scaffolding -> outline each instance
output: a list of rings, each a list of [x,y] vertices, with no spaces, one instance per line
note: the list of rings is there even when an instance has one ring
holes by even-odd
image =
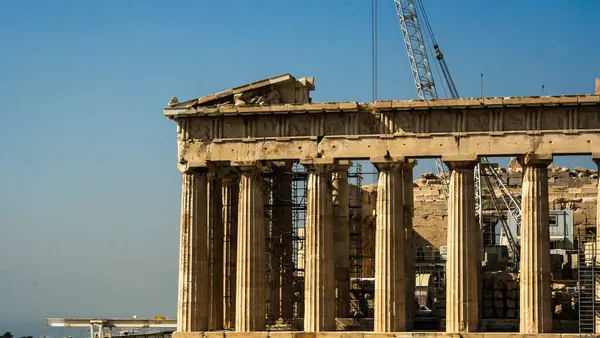
[[[303,317],[304,305],[304,265],[305,253],[304,249],[305,237],[304,232],[306,216],[306,192],[308,175],[303,166],[296,163],[289,169],[283,170],[286,166],[278,167],[280,171],[276,173],[272,168],[263,173],[265,192],[265,210],[267,235],[266,242],[268,290],[269,295],[280,293],[278,297],[279,303],[274,302],[271,296],[267,298],[267,322],[271,330],[298,330],[302,327],[298,320]],[[277,180],[283,178],[290,181],[292,193],[288,196],[279,196],[274,188]],[[290,212],[291,222],[291,229],[288,224],[278,224],[276,215],[286,214]],[[291,294],[279,290],[286,282],[292,284],[286,286]],[[287,252],[288,247],[291,242],[291,253]],[[286,260],[282,259],[288,254],[292,255]],[[292,278],[286,281],[286,275]]]
[[[293,231],[294,236],[293,241],[294,275],[294,281],[293,285],[294,295],[291,300],[294,304],[293,321],[295,329],[299,328],[298,319],[304,317],[304,274],[305,252],[305,226],[307,206],[307,191],[308,175],[303,166],[299,164],[295,164],[292,170],[292,197],[293,203],[292,207]]]
[[[268,294],[273,294],[283,283],[281,277],[285,271],[291,271],[292,281],[288,291],[279,293],[279,304],[267,300],[268,330],[301,330],[304,311],[305,224],[306,220],[308,173],[301,164],[285,165],[285,172],[275,172],[273,168],[263,173],[266,226],[266,239]],[[375,187],[362,184],[376,182],[377,172],[364,172],[364,165],[357,161],[348,169],[349,199],[349,249],[351,292],[350,302],[351,314],[356,320],[348,326],[366,327],[373,316],[374,268],[373,236],[375,223],[369,208],[376,204],[369,192]],[[566,291],[573,300],[573,306],[569,308],[569,317],[563,319],[573,321],[569,328],[573,333],[577,324],[581,336],[600,336],[600,269],[597,261],[599,248],[595,234],[581,233],[575,237],[574,250],[563,250],[572,272],[554,283],[566,283]],[[432,246],[415,247],[415,277],[428,283],[432,286],[419,285],[420,293],[426,286],[428,297],[425,304],[419,297],[419,304],[427,306],[416,313],[413,330],[443,330],[445,322],[446,292],[445,266],[446,260],[443,249]],[[506,221],[506,207],[499,214],[497,205],[493,205],[494,195],[482,200],[484,238],[485,245],[497,245],[498,228],[503,232],[506,225],[496,223]],[[226,304],[234,303],[231,297],[235,289],[235,265],[225,265],[225,290],[224,295]],[[276,186],[282,176],[284,174],[285,186],[291,186],[291,191],[284,196],[278,195]],[[282,245],[291,247],[291,255],[286,266],[280,255]],[[484,184],[482,190],[484,198],[497,192],[499,188]],[[227,245],[234,239],[236,234],[225,231],[224,241],[227,249],[236,245]],[[230,212],[224,220],[229,224],[237,224],[237,212]],[[277,220],[283,209],[292,223],[278,224]],[[492,317],[482,314],[482,319],[497,319],[495,311]],[[507,197],[519,202],[519,196],[496,196],[500,198]],[[292,309],[281,317],[285,306]],[[491,290],[482,285],[481,293]],[[223,198],[224,209],[230,207]],[[232,315],[228,313],[225,317],[233,321]],[[480,180],[487,179],[485,170]],[[275,307],[279,307],[280,315],[276,315]],[[519,320],[505,314],[507,319]],[[238,200],[236,195],[228,202]],[[491,165],[489,170],[496,169]],[[585,229],[594,228],[588,225]],[[225,328],[233,328],[232,324]],[[230,256],[235,254],[225,252]],[[515,310],[518,314],[518,304]]]
[[[291,175],[291,199],[282,198],[276,195],[274,185],[277,179],[273,167],[262,174],[264,186],[266,227],[267,234],[266,243],[267,263],[268,295],[272,294],[281,284],[280,278],[284,270],[292,268],[293,272],[292,295],[280,295],[281,304],[274,304],[271,299],[267,299],[267,321],[270,330],[299,330],[302,326],[300,320],[304,315],[304,273],[305,251],[305,228],[307,205],[307,188],[308,174],[302,165],[295,163],[290,170],[284,173],[279,171],[278,175]],[[367,293],[372,293],[371,288],[362,281],[365,277],[363,266],[365,258],[364,249],[366,245],[373,244],[364,241],[363,206],[363,169],[361,163],[356,163],[348,170],[348,181],[350,190],[349,207],[350,262],[351,296],[351,311],[355,317],[371,317]],[[279,250],[277,246],[285,236],[290,236],[292,245],[292,266],[284,266],[278,256]],[[277,224],[275,215],[283,209],[291,210],[292,224],[291,233]],[[291,304],[293,310],[291,316],[282,318],[274,315],[277,311],[274,307],[284,307]]]
[[[363,272],[364,249],[363,236],[364,229],[363,222],[363,195],[362,188],[363,180],[362,165],[359,163],[354,163],[350,168],[348,172],[348,181],[350,189],[349,207],[350,217],[349,215],[350,257],[350,268],[351,292],[350,307],[352,316],[357,317],[368,317],[368,306],[365,302],[365,286],[363,282],[364,277]]]
[[[598,266],[598,260],[600,257],[598,254],[598,245],[596,236],[582,234],[577,238],[578,270],[577,274],[578,282],[578,303],[577,310],[579,318],[579,323],[578,327],[580,336],[591,336],[598,337],[600,333],[599,319],[600,301],[600,285],[599,281],[600,275],[600,269]]]

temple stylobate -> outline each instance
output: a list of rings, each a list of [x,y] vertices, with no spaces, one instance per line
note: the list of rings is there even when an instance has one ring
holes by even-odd
[[[338,332],[340,318],[350,318],[350,271],[352,264],[348,254],[351,241],[348,170],[353,161],[369,160],[378,170],[376,210],[373,334],[412,331],[415,312],[412,296],[415,289],[412,177],[417,158],[441,157],[450,170],[447,216],[446,307],[445,332],[467,333],[480,331],[481,229],[475,216],[474,170],[480,156],[516,156],[523,168],[520,273],[520,334],[552,333],[548,180],[547,169],[554,155],[588,155],[600,160],[600,95],[575,95],[536,97],[479,98],[426,101],[380,101],[373,103],[343,102],[312,103],[310,92],[315,89],[313,77],[298,79],[286,74],[185,102],[173,98],[163,114],[177,123],[178,165],[183,177],[179,274],[178,323],[176,335],[200,337],[213,331],[223,335],[247,336],[256,331],[271,336],[291,337],[299,332],[273,330],[277,324],[288,323],[306,333]],[[305,169],[306,207],[303,216],[302,275],[291,272],[300,264],[293,244],[291,203],[294,178],[292,167],[299,164]],[[302,307],[292,306],[288,299],[301,297]],[[276,271],[267,278],[267,268]]]

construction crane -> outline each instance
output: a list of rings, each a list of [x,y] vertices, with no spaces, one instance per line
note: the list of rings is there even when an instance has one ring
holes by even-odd
[[[394,0],[394,2],[404,41],[418,98],[424,100],[434,100],[439,98],[430,62],[429,51],[426,45],[426,38],[433,47],[433,51],[443,78],[444,90],[450,98],[458,98],[459,96],[456,86],[452,78],[447,64],[435,38],[421,0]],[[521,211],[520,206],[487,158],[481,158],[475,170],[476,211],[481,227],[483,223],[483,181],[488,188],[492,203],[497,212],[501,214],[501,205],[504,205],[517,223],[517,229],[520,228]],[[519,260],[519,249],[504,218],[500,217],[501,227],[507,238],[510,251],[516,264]],[[448,199],[448,182],[443,163],[440,158],[435,158],[437,174],[442,184],[443,195]],[[500,196],[496,196],[494,187],[500,191]],[[423,34],[421,23],[423,23],[426,35]]]
[[[439,99],[433,75],[429,61],[428,50],[425,45],[425,40],[421,30],[418,14],[418,5],[420,5],[420,12],[424,13],[422,5],[420,1],[408,0],[394,0],[396,10],[400,23],[401,29],[418,98],[426,101]],[[458,92],[452,80],[446,63],[436,41],[432,40],[436,53],[436,57],[444,69],[442,72],[449,81],[446,82],[453,87],[450,91],[453,98],[458,98]],[[448,180],[442,160],[436,157],[435,162],[437,174],[442,184],[443,193],[445,198],[448,199]],[[428,20],[424,17],[427,31],[433,36]]]

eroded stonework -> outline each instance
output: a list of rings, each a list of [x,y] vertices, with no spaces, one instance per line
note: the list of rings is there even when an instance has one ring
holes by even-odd
[[[402,300],[408,294],[398,291],[416,285],[403,271],[413,266],[403,265],[406,248],[413,248],[426,241],[435,248],[446,240],[448,261],[453,263],[448,299],[447,331],[455,333],[478,330],[479,322],[477,269],[480,265],[481,245],[475,239],[480,236],[473,217],[472,167],[480,156],[517,156],[523,159],[543,159],[523,182],[522,202],[523,217],[527,217],[526,251],[519,264],[530,279],[519,289],[522,298],[544,310],[533,316],[520,318],[521,332],[535,334],[548,331],[549,298],[549,243],[547,210],[553,195],[552,180],[562,180],[547,173],[553,155],[591,154],[600,163],[600,95],[488,98],[423,101],[380,101],[372,103],[344,102],[312,103],[309,93],[315,89],[313,78],[294,79],[289,73],[278,76],[185,102],[173,98],[164,111],[165,116],[177,123],[178,165],[185,178],[192,174],[219,175],[228,172],[240,174],[238,198],[235,311],[197,301],[199,295],[211,288],[199,277],[212,275],[211,284],[219,283],[214,271],[196,263],[188,253],[212,252],[213,265],[222,259],[214,252],[222,230],[215,231],[216,217],[210,217],[212,231],[205,234],[207,206],[213,216],[219,212],[221,197],[212,200],[205,186],[192,185],[184,179],[183,196],[195,196],[183,201],[179,298],[179,334],[214,328],[215,316],[207,322],[207,315],[224,312],[229,326],[234,312],[236,331],[261,331],[266,329],[267,297],[274,299],[275,289],[267,292],[263,269],[269,260],[265,252],[265,221],[264,202],[270,198],[261,176],[268,167],[300,161],[309,171],[307,225],[297,233],[307,237],[304,252],[308,260],[302,263],[305,281],[304,308],[296,310],[303,319],[305,332],[332,331],[335,326],[336,290],[341,274],[335,274],[335,243],[345,243],[345,239],[334,239],[333,198],[329,184],[333,168],[354,159],[368,159],[378,164],[407,163],[423,157],[441,157],[451,167],[453,182],[449,188],[450,203],[446,203],[433,182],[409,187],[410,181],[399,175],[396,180],[382,180],[366,194],[369,221],[362,223],[363,237],[375,244],[364,248],[365,256],[378,257],[378,270],[372,272],[380,282],[378,298],[389,304],[376,310],[377,331],[403,330],[410,325],[411,313]],[[571,196],[568,188],[555,203],[590,204],[593,197]],[[377,190],[395,194],[394,202],[376,195]],[[579,220],[595,214],[591,211],[580,211]],[[534,278],[538,272],[545,274],[543,280]],[[236,226],[225,219],[222,226]],[[391,242],[401,250],[389,250]],[[383,255],[391,253],[395,255],[385,260]],[[415,201],[399,201],[414,196]],[[428,234],[430,225],[438,228]],[[399,316],[387,316],[390,310]]]
[[[268,160],[319,158],[342,158],[353,159],[387,155],[394,156],[515,155],[529,153],[570,154],[595,152],[600,142],[600,95],[590,95],[457,99],[429,101],[380,101],[373,103],[346,102],[312,103],[307,93],[314,88],[314,80],[296,80],[288,74],[202,98],[180,103],[175,99],[164,110],[164,114],[178,123],[178,138],[180,162],[193,166],[204,161],[234,161],[252,158]],[[234,102],[233,95],[259,90],[274,90],[283,93],[276,102],[257,101],[253,104]]]

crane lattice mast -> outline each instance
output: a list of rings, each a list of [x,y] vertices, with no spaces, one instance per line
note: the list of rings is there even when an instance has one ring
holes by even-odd
[[[406,1],[394,0],[395,5],[398,16],[411,69],[413,78],[419,99],[428,100],[437,99],[438,97],[428,56],[420,26],[414,1],[410,0]]]

